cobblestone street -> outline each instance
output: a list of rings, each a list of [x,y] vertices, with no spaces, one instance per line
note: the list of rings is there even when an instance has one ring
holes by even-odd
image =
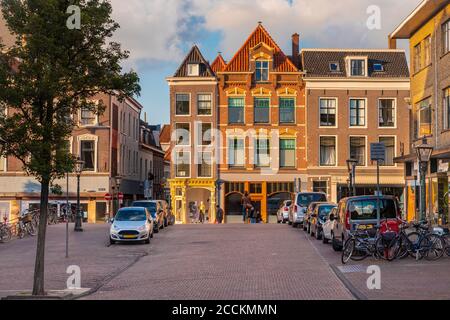
[[[450,258],[444,258],[435,262],[407,260],[387,262],[368,259],[362,262],[353,262],[345,266],[340,264],[340,254],[333,251],[330,245],[325,245],[298,229],[285,225],[177,225],[161,231],[149,245],[140,244],[108,246],[107,237],[108,225],[85,225],[85,233],[74,233],[70,228],[70,259],[65,259],[64,225],[49,226],[46,259],[46,290],[65,289],[67,277],[66,268],[71,265],[81,266],[82,287],[91,289],[91,294],[81,299],[128,299],[195,300],[199,299],[236,300],[359,299],[450,299]],[[26,238],[0,245],[0,296],[2,297],[24,290],[31,290],[36,238]],[[366,284],[368,276],[366,272],[369,265],[378,265],[381,269],[381,290],[368,290]]]

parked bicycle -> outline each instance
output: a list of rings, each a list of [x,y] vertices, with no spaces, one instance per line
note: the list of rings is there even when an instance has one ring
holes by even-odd
[[[356,230],[351,232],[350,236],[345,243],[342,251],[342,255],[341,259],[343,264],[346,264],[350,259],[354,261],[361,261],[370,256],[371,256],[379,260],[380,254],[383,255],[384,247],[376,247],[381,245],[379,233],[379,228],[375,227],[370,229],[365,229],[365,226],[361,225],[356,226]]]
[[[30,214],[26,214],[26,215],[18,217],[18,221],[16,225],[16,234],[21,240],[27,234],[31,236],[35,236],[36,234],[36,230],[32,223],[33,219],[32,215]]]
[[[397,238],[398,246],[397,258],[404,258],[409,255],[417,260],[425,258],[427,260],[433,261],[442,257],[445,250],[445,244],[442,237],[439,235],[430,231],[429,223],[421,221],[419,222],[412,223],[412,227],[416,230],[407,234],[406,229],[411,226],[406,223],[402,224],[400,232]]]
[[[12,234],[11,229],[9,224],[5,221],[4,223],[0,222],[0,241],[1,243],[5,243],[9,242],[12,238]]]

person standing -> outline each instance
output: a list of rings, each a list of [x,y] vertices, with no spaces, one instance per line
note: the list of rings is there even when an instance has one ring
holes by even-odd
[[[252,203],[251,204],[251,199],[247,190],[245,192],[241,200],[243,211],[243,219],[244,223],[248,223],[248,219],[251,218],[252,213],[254,209]]]
[[[223,220],[224,216],[224,212],[222,208],[221,209],[219,205],[216,205],[216,220],[218,224],[221,224]]]
[[[202,200],[200,203],[199,210],[199,219],[200,223],[204,223],[205,213],[205,209],[206,209],[204,204]]]

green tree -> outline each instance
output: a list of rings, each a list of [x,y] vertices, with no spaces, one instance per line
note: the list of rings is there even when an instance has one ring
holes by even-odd
[[[68,153],[67,142],[75,126],[71,116],[78,113],[81,107],[100,113],[104,111],[104,105],[96,106],[90,99],[97,94],[102,93],[117,95],[121,101],[126,96],[138,95],[140,91],[138,75],[134,72],[124,73],[120,63],[130,55],[127,51],[122,50],[119,43],[111,41],[114,32],[119,26],[111,17],[112,7],[108,0],[0,0],[3,15],[9,30],[17,40],[11,48],[2,47],[0,57],[0,106],[7,106],[8,114],[0,116],[1,156],[14,156],[22,162],[24,170],[39,181],[41,185],[40,208],[40,220],[34,274],[33,295],[44,295],[44,260],[47,214],[49,190],[54,180],[63,177],[65,172],[72,171],[75,159]],[[72,29],[67,27],[67,20],[71,18],[71,13],[67,13],[70,5],[79,6],[81,14],[81,29]]]

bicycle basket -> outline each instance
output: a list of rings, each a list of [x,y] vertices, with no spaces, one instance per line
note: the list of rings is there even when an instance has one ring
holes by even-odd
[[[32,222],[32,215],[28,213],[29,214],[24,215],[22,218],[22,222],[25,223]]]

